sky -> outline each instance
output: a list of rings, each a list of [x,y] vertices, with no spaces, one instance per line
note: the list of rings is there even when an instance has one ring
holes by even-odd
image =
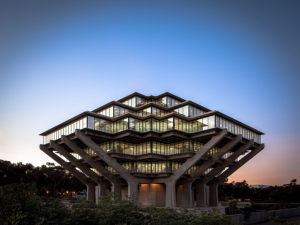
[[[165,92],[169,92],[213,110],[217,110],[265,133],[262,140],[266,148],[236,172],[229,177],[229,182],[246,180],[250,184],[281,185],[296,179],[300,180],[300,151],[299,147],[300,133],[298,116],[300,108],[299,98],[300,70],[300,1],[267,0],[257,1],[120,1],[69,1],[13,1],[3,0],[0,4],[0,159],[16,162],[31,163],[36,166],[54,161],[38,149],[43,140],[39,134],[74,116],[135,92],[139,92],[145,95],[158,95]]]

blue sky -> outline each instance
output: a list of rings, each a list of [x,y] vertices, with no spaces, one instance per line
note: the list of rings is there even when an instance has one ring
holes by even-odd
[[[267,148],[229,178],[241,182],[244,178],[251,184],[284,184],[295,178],[300,179],[299,122],[297,118],[299,110],[299,90],[300,28],[299,3],[295,1],[128,1],[30,1],[23,2],[11,1],[1,1],[0,9],[0,159],[32,163],[37,166],[52,160],[40,151],[38,146],[43,140],[38,134],[86,110],[92,110],[110,101],[119,99],[136,91],[146,95],[157,95],[167,91],[211,109],[220,111],[267,134],[262,138]]]

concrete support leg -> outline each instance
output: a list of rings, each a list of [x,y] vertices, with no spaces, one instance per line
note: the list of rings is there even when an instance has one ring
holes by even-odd
[[[218,184],[212,184],[210,185],[209,186],[209,206],[218,206]]]
[[[95,187],[98,185],[92,184],[86,184],[87,188],[87,200],[89,200],[95,202],[96,202],[96,196]]]
[[[121,200],[122,196],[122,190],[121,183],[119,182],[115,182],[117,183],[114,183],[112,191],[116,194],[117,194],[117,195]]]
[[[128,197],[134,198],[137,202],[138,196],[138,183],[134,182],[128,182]]]
[[[166,200],[165,207],[175,207],[176,205],[176,195],[175,184],[172,182],[167,182],[166,184],[165,182],[166,188]]]
[[[192,190],[192,183],[188,182],[183,184],[183,193],[182,206],[187,208],[192,207],[192,201],[193,203],[192,197],[193,199]]]
[[[197,207],[206,207],[207,203],[206,202],[206,195],[205,186],[206,188],[205,184],[200,184],[198,185],[197,185],[196,189],[197,193],[196,204]]]

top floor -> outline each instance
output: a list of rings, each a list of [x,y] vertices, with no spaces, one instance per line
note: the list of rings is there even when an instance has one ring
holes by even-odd
[[[167,92],[163,94],[156,96],[145,96],[136,92],[128,96],[117,101],[113,101],[92,111],[92,112],[100,114],[109,117],[117,117],[128,113],[132,113],[141,116],[147,116],[151,114],[158,116],[163,116],[173,112],[186,117],[190,117],[197,116],[204,113],[211,111],[206,108],[191,101],[187,101],[178,97]]]
[[[136,122],[139,129],[135,129],[139,132],[146,132],[150,130],[157,132],[166,132],[164,122],[170,120],[172,123],[167,130],[174,129],[189,133],[198,132],[206,129],[221,128],[221,129],[226,128],[231,132],[237,134],[241,134],[248,139],[254,137],[257,143],[260,143],[260,137],[263,133],[255,129],[232,118],[217,111],[212,111],[191,101],[188,101],[180,98],[167,92],[157,96],[145,96],[136,92],[117,101],[113,101],[92,111],[87,111],[72,118],[44,132],[40,135],[45,137],[49,141],[53,135],[54,136],[59,139],[61,134],[73,133],[75,128],[84,129],[84,128],[93,129],[104,126],[105,127],[105,132],[114,133],[122,131],[118,128],[120,120],[124,126],[124,130],[133,128],[129,125]],[[95,118],[92,123],[98,124],[98,119],[100,125],[94,125],[94,128],[87,126],[88,121],[92,121],[91,118]],[[207,118],[214,118],[209,126],[205,125]],[[148,129],[141,129],[139,128],[147,124]],[[178,120],[179,125],[175,126]],[[89,116],[91,120],[86,120]],[[197,126],[197,130],[193,128]],[[68,132],[64,132],[67,128]],[[80,121],[86,121],[81,123]]]

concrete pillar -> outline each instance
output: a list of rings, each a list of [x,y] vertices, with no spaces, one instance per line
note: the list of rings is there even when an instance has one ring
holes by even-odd
[[[195,199],[196,195],[196,187],[192,185],[191,188],[192,186],[192,195],[191,202],[191,206],[195,206],[196,205],[195,202],[196,197]]]
[[[183,191],[183,185],[178,185],[176,189],[176,205],[179,206],[183,206],[183,196],[184,198],[183,194],[184,196]]]
[[[138,183],[134,182],[128,182],[128,197],[131,197],[137,200],[138,196]]]
[[[122,197],[122,191],[121,182],[115,182],[112,187],[112,191],[121,199]]]
[[[183,193],[182,206],[187,208],[192,207],[193,201],[193,197],[192,184],[191,182],[187,182],[183,184]]]
[[[95,187],[95,198],[96,204],[98,204],[100,195],[100,191],[101,187],[99,185]]]
[[[87,200],[89,200],[95,202],[96,202],[96,195],[95,190],[97,185],[93,184],[86,184],[87,188]]]
[[[209,187],[209,206],[218,206],[218,184],[210,184]]]
[[[198,184],[196,187],[197,195],[196,202],[196,206],[199,207],[205,207],[207,206],[206,197],[206,190],[205,192],[206,187],[205,184]]]
[[[165,207],[175,207],[176,205],[176,195],[175,184],[172,182],[167,182],[166,184],[165,182],[166,188],[166,200]]]

